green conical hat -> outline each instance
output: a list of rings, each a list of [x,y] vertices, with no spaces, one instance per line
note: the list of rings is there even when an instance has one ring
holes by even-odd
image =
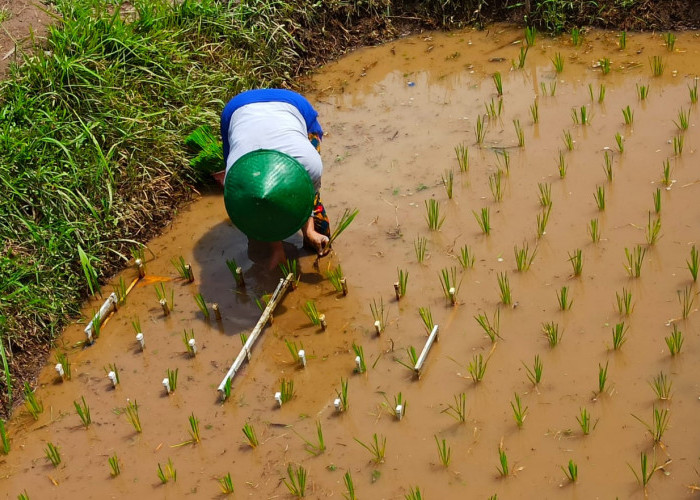
[[[300,229],[312,214],[315,190],[312,182],[305,168],[294,158],[278,151],[261,149],[247,153],[238,159],[230,168],[225,179],[224,200],[227,213],[235,225],[250,238],[261,241],[280,241],[290,236]]]

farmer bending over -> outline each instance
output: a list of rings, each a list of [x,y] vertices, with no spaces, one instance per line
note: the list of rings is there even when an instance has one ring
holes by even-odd
[[[224,187],[224,200],[227,213],[236,226],[252,240],[270,242],[272,249],[270,269],[286,259],[281,241],[301,229],[305,246],[311,248],[320,256],[328,253],[330,233],[329,221],[319,195],[323,166],[319,152],[323,131],[317,120],[318,114],[306,98],[295,92],[283,89],[259,89],[242,92],[229,101],[221,114],[221,132],[226,169],[213,175]]]

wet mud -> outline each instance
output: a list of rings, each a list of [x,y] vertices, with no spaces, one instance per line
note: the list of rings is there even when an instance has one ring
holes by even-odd
[[[69,328],[58,347],[72,362],[72,380],[58,381],[52,359],[43,370],[37,394],[46,408],[37,421],[21,409],[8,424],[12,451],[0,459],[0,487],[8,499],[23,491],[36,498],[68,498],[220,496],[218,479],[230,472],[238,497],[269,498],[290,496],[284,484],[288,463],[308,469],[307,498],[340,497],[345,491],[343,476],[349,470],[359,498],[401,498],[416,486],[428,498],[643,498],[645,493],[630,468],[640,474],[640,452],[658,466],[645,491],[652,498],[691,497],[698,478],[700,434],[694,431],[700,390],[695,371],[699,355],[696,288],[686,263],[698,238],[700,178],[697,160],[699,114],[688,93],[700,69],[700,46],[696,32],[679,33],[674,52],[668,51],[660,34],[628,34],[627,48],[619,51],[616,33],[590,31],[579,48],[566,39],[537,38],[522,69],[511,69],[522,45],[522,31],[499,25],[489,30],[425,34],[348,55],[314,74],[312,99],[325,126],[323,197],[333,222],[349,207],[361,212],[317,269],[296,235],[287,243],[288,254],[299,258],[301,277],[298,288],[288,293],[255,347],[251,362],[234,378],[231,399],[222,403],[216,389],[261,313],[254,300],[275,289],[282,273],[267,270],[263,259],[250,260],[246,238],[227,220],[221,193],[208,194],[182,212],[165,235],[149,243],[147,274],[130,292],[126,303],[108,320],[94,346],[81,348],[84,324]],[[428,338],[418,308],[429,308],[440,332],[419,379],[397,360],[410,364],[406,349],[421,351]],[[551,184],[552,209],[544,234],[537,238],[537,216],[542,217],[538,184]],[[457,305],[451,305],[439,283],[442,269],[457,273]],[[348,281],[348,296],[335,292],[324,273],[339,264]],[[222,321],[206,320],[194,301],[196,292],[222,309]],[[662,371],[673,384],[671,400],[659,400],[649,384]],[[493,319],[499,310],[499,335],[493,343],[473,318],[481,313]],[[653,428],[653,410],[668,411],[668,427],[656,444],[644,422]],[[312,299],[329,323],[325,332],[310,324],[302,309]],[[646,249],[639,278],[628,275],[625,250]],[[273,397],[283,378],[294,381],[295,397],[279,409]],[[438,232],[427,228],[426,201],[437,200],[444,222]],[[502,74],[503,91],[501,116],[488,118],[486,106],[499,101],[491,75]],[[128,400],[138,403],[143,432],[137,434],[122,412]],[[174,296],[174,311],[164,317],[153,288],[161,285]],[[528,271],[517,271],[513,247],[537,250]],[[383,302],[387,319],[385,330],[377,337],[369,304]],[[387,440],[383,463],[375,464],[366,448],[376,435]],[[182,257],[193,265],[195,283],[179,279],[171,260]],[[83,396],[90,406],[93,424],[84,429],[72,404]],[[295,364],[284,340],[303,345],[309,360],[304,370]],[[344,378],[348,380],[349,410],[336,413],[333,404]],[[321,422],[327,450],[317,455],[308,452],[305,440],[316,443],[316,422]],[[665,341],[675,326],[685,338],[680,353],[672,357]],[[451,418],[449,407],[462,392],[467,400],[465,422]],[[483,381],[474,382],[467,366],[480,354],[487,363]],[[225,260],[234,258],[244,271],[246,288],[237,288]],[[397,301],[393,292],[398,268],[409,273],[406,295]],[[161,383],[167,370],[178,368],[178,388],[168,397]],[[512,291],[512,305],[503,305],[497,281],[506,272]],[[536,356],[543,362],[542,381],[534,387],[526,375]],[[552,348],[542,331],[545,323],[557,323],[563,336]],[[60,447],[62,463],[54,468],[43,455],[48,441]],[[156,471],[171,459],[178,479],[162,485]],[[618,312],[616,297],[631,291],[633,310],[626,317]],[[363,347],[368,372],[356,374],[354,343]],[[516,393],[528,413],[520,429],[512,414]],[[454,148],[469,147],[469,170],[461,173]],[[492,230],[485,236],[475,218],[485,208],[489,208]],[[627,341],[613,350],[612,328],[624,322]],[[252,423],[261,444],[251,449],[240,428]],[[450,466],[441,465],[435,438],[451,447]],[[181,337],[192,330],[199,350],[194,357],[187,353]],[[188,416],[198,417],[202,442],[192,445]],[[475,258],[473,267],[464,270],[457,259],[466,244]],[[571,460],[579,466],[578,482],[569,482],[561,468]],[[650,57],[661,56],[666,65],[663,76],[651,76]],[[568,286],[572,308],[560,311],[556,293]],[[577,420],[584,407],[592,418],[590,434],[584,435]],[[104,369],[111,363],[119,368],[120,384],[113,389]],[[394,399],[401,392],[407,412],[400,421],[393,415]],[[415,239],[427,238],[426,260],[417,263]],[[650,245],[647,226],[660,217],[660,237]],[[572,109],[590,112],[590,125],[574,124]],[[503,200],[495,201],[491,188],[501,169]],[[588,230],[591,219],[598,219],[601,240],[592,243]],[[140,350],[132,323],[138,317],[147,347]],[[509,476],[499,474],[499,447],[508,456]],[[118,455],[122,474],[111,478],[108,457]],[[605,189],[606,210],[598,210],[594,194],[599,186]],[[578,249],[582,255],[582,274],[575,276],[571,261]],[[486,134],[480,146],[476,139],[477,116],[483,120]],[[599,368],[608,366],[605,390],[599,392]],[[453,197],[449,199],[443,181],[453,171]],[[679,112],[689,115],[689,129],[678,130]],[[520,148],[513,119],[520,122],[525,144]],[[611,159],[613,179],[605,177],[605,152]],[[630,106],[634,123],[625,125],[622,109]],[[552,60],[560,52],[564,71],[556,73]],[[649,98],[640,101],[637,87],[649,85]],[[656,215],[653,195],[659,188],[662,209]],[[609,57],[611,72],[603,74],[599,60]],[[662,183],[665,160],[670,166],[669,186]],[[694,299],[683,319],[682,296]],[[674,138],[683,137],[683,152],[674,153]],[[563,179],[559,173],[560,152],[568,168]],[[565,147],[564,131],[571,133],[573,151]],[[129,268],[122,277],[131,283],[137,272]],[[618,150],[616,132],[624,138],[624,152]],[[102,303],[97,300],[85,309],[87,316]],[[531,116],[537,102],[538,124]]]

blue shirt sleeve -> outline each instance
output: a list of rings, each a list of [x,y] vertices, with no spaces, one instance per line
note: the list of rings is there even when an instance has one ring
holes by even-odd
[[[227,158],[230,148],[228,133],[231,117],[237,109],[248,104],[259,102],[284,102],[292,105],[296,107],[304,119],[309,133],[314,133],[322,138],[323,134],[323,130],[317,119],[318,113],[307,99],[296,92],[285,89],[255,89],[242,92],[229,101],[222,112],[220,124],[224,158]]]

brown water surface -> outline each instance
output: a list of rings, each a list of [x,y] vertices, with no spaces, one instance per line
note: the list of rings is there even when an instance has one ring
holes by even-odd
[[[239,497],[266,498],[290,496],[283,483],[288,463],[308,469],[308,498],[340,497],[345,491],[343,475],[350,470],[359,498],[401,498],[415,486],[428,498],[631,498],[645,495],[630,467],[640,474],[640,452],[660,466],[646,489],[651,498],[691,497],[698,478],[700,434],[696,429],[700,390],[696,369],[700,357],[696,289],[686,264],[698,239],[700,181],[697,160],[699,114],[688,93],[700,69],[698,33],[680,33],[672,54],[657,34],[628,34],[627,49],[619,50],[615,33],[589,32],[580,48],[565,39],[538,38],[521,70],[510,69],[522,46],[522,32],[496,25],[489,30],[426,34],[354,53],[315,74],[313,100],[325,126],[323,196],[333,221],[347,208],[358,207],[359,215],[317,270],[295,236],[287,249],[300,256],[301,283],[287,295],[254,350],[253,359],[234,379],[232,399],[222,404],[215,390],[241,347],[239,333],[251,331],[260,313],[254,299],[273,290],[281,275],[249,260],[245,238],[228,221],[220,194],[207,195],[184,211],[165,235],[149,243],[148,276],[134,287],[126,304],[108,321],[94,347],[71,347],[83,338],[82,324],[68,330],[60,342],[72,362],[73,380],[58,382],[51,362],[42,373],[37,394],[47,408],[36,422],[22,409],[9,424],[12,451],[0,459],[0,487],[10,499],[25,489],[32,498],[215,497],[220,493],[217,479],[230,472]],[[411,345],[420,353],[427,335],[417,310],[428,306],[441,331],[419,380],[400,363]],[[537,239],[538,183],[551,184],[552,210],[545,234]],[[443,296],[439,272],[455,266],[459,282],[456,307]],[[500,338],[493,344],[473,318],[480,313],[492,317],[500,310]],[[206,321],[192,298],[198,293],[221,306],[223,322]],[[346,297],[335,292],[323,272],[340,263],[351,290]],[[640,278],[627,275],[625,249],[647,248]],[[653,410],[668,410],[668,428],[656,445],[643,422],[653,425]],[[162,279],[166,290],[174,290],[175,311],[164,318],[153,287]],[[660,402],[648,383],[662,371],[672,382],[672,399]],[[301,308],[310,299],[329,321],[326,333],[312,327]],[[660,239],[648,245],[647,224],[655,219],[653,193],[661,189]],[[296,396],[278,409],[273,398],[281,378],[294,379]],[[438,200],[444,223],[438,232],[427,229],[425,201]],[[369,305],[382,300],[388,317],[386,331],[376,337]],[[138,401],[143,433],[136,433],[121,412],[128,399]],[[179,279],[170,260],[181,256],[193,265],[196,281],[190,285]],[[529,271],[516,271],[514,246],[538,249]],[[503,107],[500,117],[487,118],[486,105],[499,102],[491,74],[503,75]],[[386,439],[385,462],[375,465],[365,447],[375,434]],[[309,358],[306,370],[294,366],[284,339],[303,344]],[[332,405],[342,377],[349,379],[349,410],[338,414]],[[316,457],[305,450],[304,439],[316,442],[316,420],[322,424],[327,449]],[[472,382],[467,365],[480,353],[489,362],[482,382]],[[83,396],[91,407],[93,424],[83,429],[72,405]],[[461,392],[466,394],[467,421],[460,423],[446,412]],[[665,341],[675,324],[686,340],[679,355],[671,356]],[[237,289],[225,263],[233,257],[244,270],[247,288]],[[407,295],[397,302],[393,290],[398,268],[409,272]],[[177,391],[166,397],[161,382],[168,369],[180,369]],[[190,439],[188,417],[193,413],[200,420],[202,443],[176,446]],[[155,472],[172,458],[178,480],[162,486]],[[364,348],[368,373],[354,374],[353,341]],[[615,296],[630,290],[634,309],[626,318],[618,313]],[[533,388],[526,374],[538,354],[544,366],[541,384]],[[508,273],[513,305],[501,304],[497,276]],[[564,336],[551,348],[541,329],[546,322],[557,323]],[[56,469],[43,456],[47,441],[59,445],[63,461]],[[199,350],[195,358],[184,353],[183,330],[194,330]],[[624,346],[612,350],[612,328],[621,321],[628,328]],[[469,147],[470,170],[460,172],[454,151],[459,144]],[[488,180],[502,169],[503,201],[495,202]],[[261,444],[252,450],[240,430],[247,421],[255,427]],[[467,244],[476,258],[473,268],[463,270],[456,258]],[[511,409],[517,393],[528,413],[520,429]],[[474,214],[489,208],[492,230],[482,235]],[[119,367],[121,384],[113,390],[103,368],[112,362]],[[447,469],[439,462],[435,436],[452,448]],[[390,411],[399,392],[407,401],[405,417],[399,422]],[[413,244],[418,237],[427,237],[427,259],[418,264]],[[576,419],[584,407],[592,417],[591,433],[584,436]],[[140,352],[130,323],[139,317],[147,347]],[[593,116],[589,125],[574,124],[571,110],[583,107]],[[572,459],[578,466],[580,479],[572,485],[561,470]],[[559,311],[556,292],[567,286],[574,305]],[[660,55],[666,66],[663,76],[652,77],[649,58]],[[581,276],[574,276],[569,256],[580,249],[584,260]],[[687,289],[695,300],[684,320],[679,293]],[[499,445],[507,453],[511,475],[499,476]],[[117,453],[122,474],[111,479],[107,459]],[[593,195],[599,185],[605,189],[606,209],[599,212]],[[597,218],[601,241],[593,243],[586,228]],[[598,393],[599,367],[609,367],[605,391]],[[454,173],[453,197],[449,200],[441,178]],[[476,143],[477,116],[485,120],[484,144]],[[690,127],[683,133],[677,127],[680,112],[689,114]],[[557,74],[551,61],[559,52],[564,60],[564,72]],[[669,160],[671,185],[661,183],[664,161]],[[613,181],[604,172],[606,150],[612,159]],[[625,126],[621,109],[630,106],[634,124]],[[683,137],[683,154],[674,154],[673,137]],[[524,146],[519,148],[514,119],[523,127]],[[611,73],[603,75],[599,60],[610,58]],[[649,98],[640,101],[637,86],[649,86]],[[563,179],[558,170],[560,152],[568,168]],[[564,131],[575,141],[573,151],[565,149]],[[624,152],[619,153],[614,134],[624,136]],[[539,111],[539,123],[533,123],[533,103]],[[506,172],[503,150],[511,159]]]

